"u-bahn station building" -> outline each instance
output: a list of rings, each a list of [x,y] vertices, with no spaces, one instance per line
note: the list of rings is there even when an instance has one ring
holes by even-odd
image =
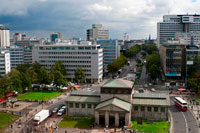
[[[114,79],[116,80],[111,80],[107,82],[100,88],[100,92],[98,91],[74,91],[69,94],[66,100],[67,110],[65,115],[78,117],[81,116],[95,116],[95,123],[100,125],[117,126],[115,127],[127,125],[133,120],[141,119],[143,120],[160,121],[164,121],[168,120],[168,111],[170,103],[169,100],[169,96],[164,94],[150,93],[134,93],[134,83],[130,81],[121,79]]]

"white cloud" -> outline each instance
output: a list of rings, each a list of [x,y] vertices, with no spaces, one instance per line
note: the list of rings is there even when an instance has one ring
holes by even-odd
[[[127,32],[131,38],[146,38],[150,33],[156,39],[156,31],[157,22],[162,21],[163,15],[168,14],[193,14],[195,13],[200,14],[200,0],[139,0],[83,0],[23,0],[0,0],[0,15],[29,15],[28,11],[32,5],[40,3],[48,7],[50,4],[52,8],[53,6],[55,12],[59,11],[58,15],[65,14],[67,19],[70,18],[70,19],[77,18],[73,21],[79,21],[76,23],[84,22],[82,27],[86,27],[85,24],[98,23],[102,23],[106,28],[110,29],[111,33],[111,37],[115,38],[122,37],[124,32]],[[57,16],[56,21],[65,25],[64,21],[61,22]],[[67,17],[71,13],[65,13],[70,11],[69,8],[70,8],[73,14],[69,17]],[[80,34],[80,36],[85,36],[85,32]],[[62,3],[61,6],[54,3]],[[77,31],[78,27],[74,27],[75,31]],[[33,7],[37,9],[37,6]],[[48,9],[46,12],[48,13]],[[61,17],[65,17],[64,15]],[[38,21],[40,20],[38,17]],[[71,33],[73,34],[73,30]]]

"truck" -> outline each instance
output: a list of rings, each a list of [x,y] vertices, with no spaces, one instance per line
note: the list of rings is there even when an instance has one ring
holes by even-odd
[[[35,115],[33,119],[33,123],[34,125],[38,125],[50,116],[50,111],[48,110],[42,109],[44,110],[42,110]]]

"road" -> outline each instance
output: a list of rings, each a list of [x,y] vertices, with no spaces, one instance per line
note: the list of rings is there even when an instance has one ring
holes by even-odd
[[[129,59],[130,63],[130,65],[129,66],[125,65],[122,69],[121,67],[122,70],[119,76],[121,78],[126,77],[127,74],[131,73],[130,70],[131,68],[135,68],[136,67],[136,63],[135,59]]]
[[[198,133],[198,127],[195,119],[190,111],[188,110],[185,112],[180,111],[177,107],[174,106],[173,98],[175,97],[170,97],[171,107],[170,105],[170,110],[172,115],[173,123],[173,132],[171,133]]]
[[[143,66],[140,78],[139,83],[140,86],[141,84],[144,88],[145,84],[148,84],[148,75],[146,73],[146,66],[144,64]]]

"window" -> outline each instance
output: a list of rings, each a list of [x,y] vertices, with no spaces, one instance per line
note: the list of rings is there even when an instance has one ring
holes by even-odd
[[[154,107],[154,112],[158,112],[158,107]]]
[[[88,108],[91,108],[91,104],[88,104]]]
[[[70,105],[70,108],[73,108],[73,103],[70,103],[69,107]]]
[[[85,108],[85,104],[82,104],[82,108]]]
[[[141,111],[145,111],[145,107],[143,106],[141,106]]]
[[[134,111],[138,111],[138,106],[134,106]]]
[[[161,107],[161,112],[165,112],[165,107]]]
[[[79,108],[79,103],[76,103],[76,108]]]
[[[147,109],[150,113],[151,111],[151,107],[148,107]]]

